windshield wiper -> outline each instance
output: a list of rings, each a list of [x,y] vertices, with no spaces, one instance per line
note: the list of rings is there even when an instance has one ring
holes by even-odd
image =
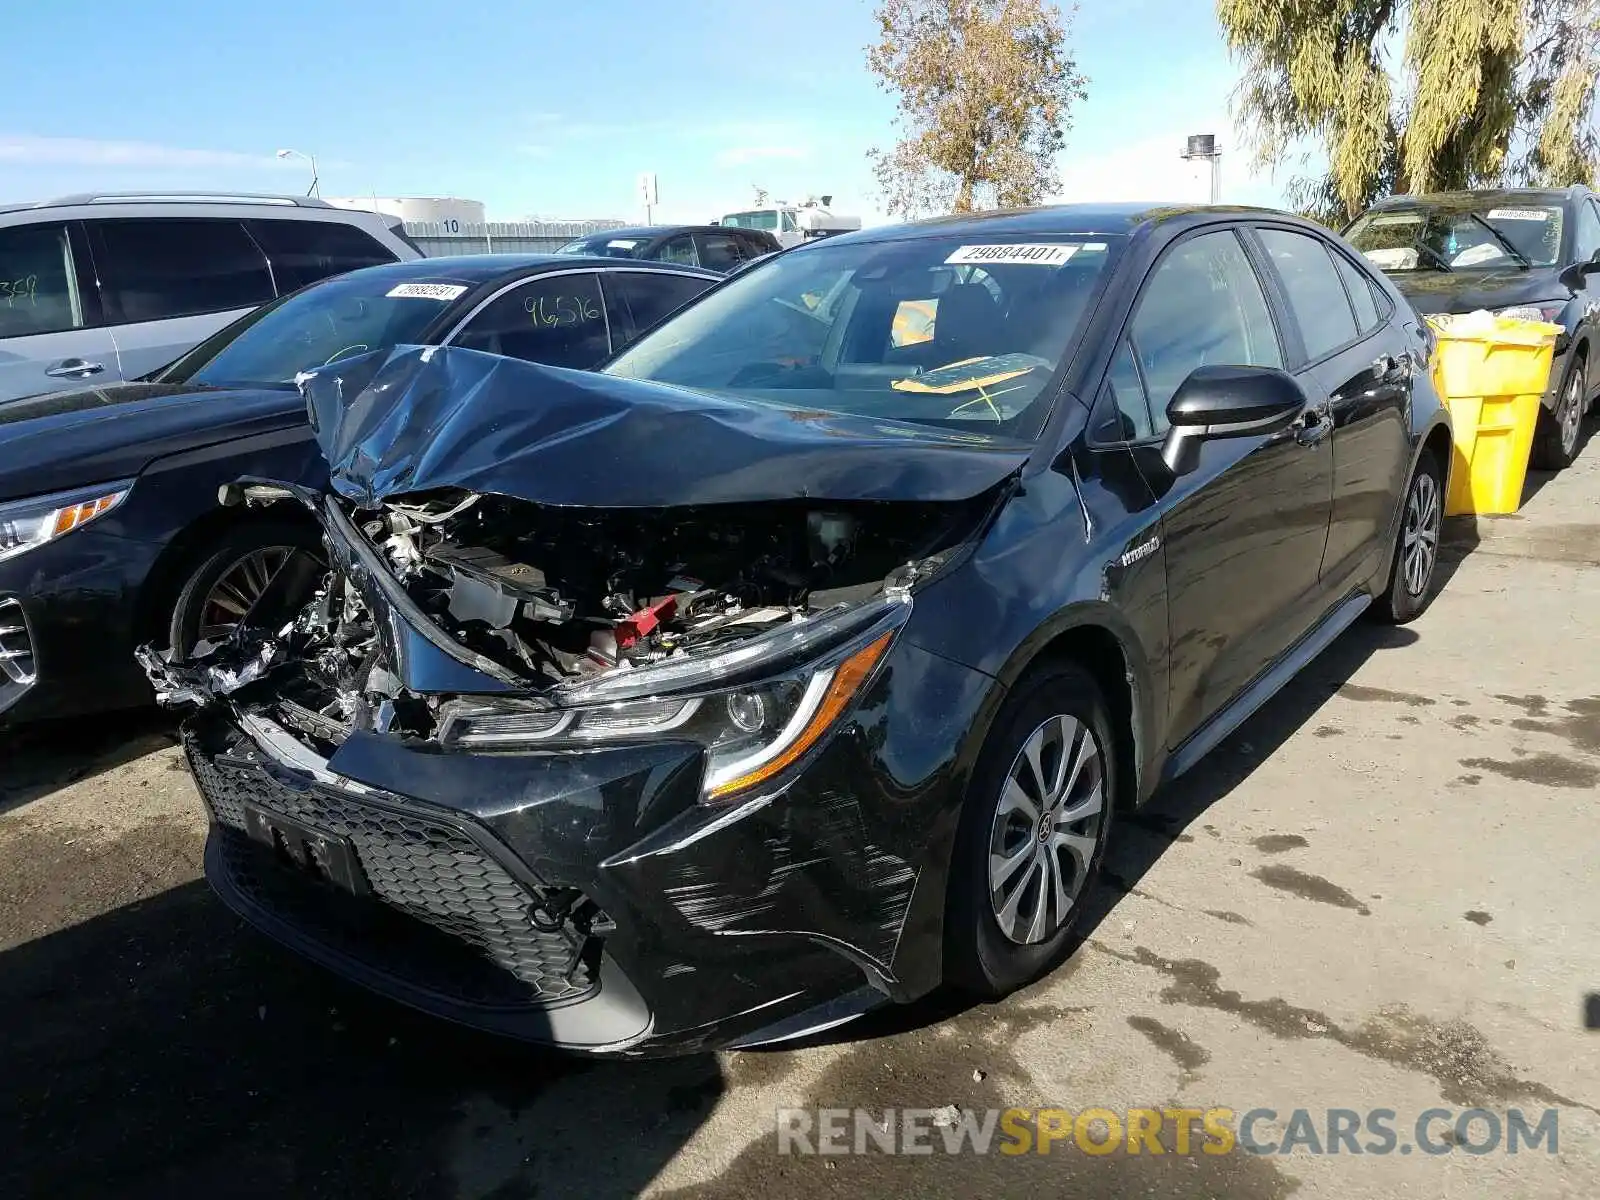
[[[1438,251],[1420,240],[1411,242],[1412,248],[1425,255],[1436,265],[1439,270],[1449,273],[1454,270],[1446,258]]]
[[[1481,216],[1474,212],[1469,211],[1465,214],[1472,220],[1484,228],[1508,254],[1518,262],[1523,270],[1530,270],[1532,266],[1531,260],[1526,257],[1508,238]]]

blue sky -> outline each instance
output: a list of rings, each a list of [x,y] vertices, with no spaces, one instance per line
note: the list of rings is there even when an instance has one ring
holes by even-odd
[[[688,0],[673,5],[617,0],[586,4],[498,0],[281,0],[247,6],[190,0],[53,0],[48,4],[10,4],[4,22],[7,103],[0,107],[0,202],[92,189],[305,190],[308,165],[273,157],[284,146],[317,155],[324,195],[453,195],[486,201],[491,219],[602,217],[641,218],[636,183],[640,171],[656,171],[662,193],[657,219],[702,220],[751,202],[757,183],[781,198],[832,192],[835,210],[882,219],[864,151],[891,140],[892,103],[864,70],[864,49],[874,35],[871,0],[810,0],[799,4]],[[1204,199],[1204,180],[1177,156],[1187,133],[1216,132],[1223,149],[1223,194],[1226,201],[1276,203],[1283,181],[1249,173],[1227,113],[1234,77],[1208,0],[1098,0],[1077,14],[1072,43],[1091,95],[1078,109],[1061,166],[1066,199]]]

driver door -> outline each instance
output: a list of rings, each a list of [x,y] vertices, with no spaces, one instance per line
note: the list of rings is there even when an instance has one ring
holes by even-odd
[[[1160,461],[1158,446],[1167,429],[1166,406],[1188,374],[1201,365],[1285,366],[1289,358],[1257,272],[1235,230],[1225,229],[1193,234],[1170,247],[1146,280],[1128,328],[1128,341],[1148,422],[1135,417],[1132,423],[1145,448],[1134,453],[1163,511],[1161,536],[1166,554],[1169,622],[1169,747],[1176,747],[1225,706],[1314,624],[1320,613],[1317,584],[1331,513],[1333,474],[1331,449],[1314,379],[1303,373],[1298,377],[1312,399],[1301,425],[1275,434],[1206,441],[1197,470],[1174,479]]]

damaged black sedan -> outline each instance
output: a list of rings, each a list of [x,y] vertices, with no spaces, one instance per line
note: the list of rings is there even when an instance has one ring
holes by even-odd
[[[585,1052],[642,1054],[773,1043],[951,983],[993,998],[1044,974],[1065,957],[1118,813],[1194,763],[1363,612],[1409,621],[1430,597],[1450,429],[1425,370],[1431,345],[1392,286],[1326,230],[1268,211],[1057,208],[860,232],[776,257],[714,289],[591,376],[455,348],[401,348],[311,372],[301,384],[332,483],[322,494],[266,479],[234,484],[228,502],[307,507],[323,527],[326,553],[293,558],[229,638],[186,657],[140,652],[163,700],[187,708],[186,751],[212,819],[207,876],[236,912],[304,955],[400,1001],[477,1027]]]

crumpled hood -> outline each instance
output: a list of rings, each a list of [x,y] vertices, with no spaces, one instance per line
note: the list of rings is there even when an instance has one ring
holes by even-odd
[[[1461,313],[1564,298],[1571,294],[1558,278],[1559,272],[1553,268],[1534,268],[1526,271],[1514,269],[1489,271],[1461,270],[1450,272],[1396,272],[1389,277],[1419,313]]]
[[[908,423],[735,402],[665,385],[555,368],[457,348],[402,347],[319,369],[300,378],[308,409],[338,494],[371,509],[388,497],[447,488],[494,493],[548,505],[621,508],[734,503],[783,499],[960,501],[984,492],[1018,469],[1031,451],[1029,444]]]
[[[39,395],[0,402],[0,500],[60,491],[95,483],[138,476],[155,459],[228,439],[304,423],[304,405],[293,389],[208,387],[177,384],[131,383]]]

